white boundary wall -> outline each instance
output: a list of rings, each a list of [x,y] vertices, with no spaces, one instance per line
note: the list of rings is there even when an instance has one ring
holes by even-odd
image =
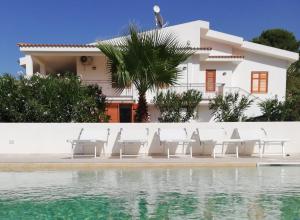
[[[120,128],[126,129],[137,128],[144,129],[149,127],[149,145],[147,149],[141,149],[141,152],[146,152],[149,154],[162,154],[163,148],[159,143],[157,132],[158,128],[186,128],[190,137],[197,138],[192,135],[196,128],[217,128],[221,127],[225,129],[230,136],[235,128],[265,128],[272,137],[282,138],[286,138],[290,140],[286,146],[286,153],[291,154],[300,154],[300,122],[257,122],[237,123],[152,123],[142,124],[136,123],[132,124],[106,123],[102,124],[98,123],[60,123],[0,123],[0,154],[63,154],[70,153],[71,149],[71,145],[65,140],[76,138],[82,128],[99,129],[110,128],[110,134],[106,150],[107,156],[113,154],[118,154],[120,147],[117,142],[119,135]],[[207,152],[199,146],[198,139],[193,145],[193,153],[197,154]],[[279,153],[281,149],[280,146],[270,146],[266,151],[270,153]],[[253,147],[252,152],[257,153],[257,147]]]

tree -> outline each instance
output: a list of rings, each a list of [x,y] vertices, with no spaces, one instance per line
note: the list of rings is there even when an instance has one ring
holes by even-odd
[[[96,86],[86,86],[81,84],[80,80],[76,76],[68,75],[49,75],[48,77],[35,75],[29,78],[23,77],[18,79],[6,74],[0,77],[0,121],[3,122],[91,122],[108,121],[108,117],[105,113],[106,103],[106,99],[104,95],[102,95],[101,89]]]
[[[153,91],[158,88],[175,85],[180,72],[177,66],[193,54],[193,51],[189,48],[181,46],[178,40],[173,34],[164,32],[165,31],[156,29],[151,31],[143,32],[139,30],[136,26],[130,24],[128,35],[120,38],[116,41],[104,42],[98,44],[98,48],[108,57],[108,68],[112,75],[112,84],[116,86],[117,88],[122,89],[133,84],[138,91],[139,96],[137,109],[135,118],[137,122],[142,122],[147,121],[148,115],[148,107],[146,97],[146,93],[149,89]]]
[[[159,119],[160,122],[186,122],[195,117],[195,110],[198,105],[201,101],[202,99],[202,95],[199,91],[193,90],[186,90],[188,91],[181,93],[183,94],[178,94],[175,92],[167,91],[166,93],[160,92],[154,99],[154,104],[157,106],[161,113]]]
[[[296,38],[293,33],[282,29],[270,29],[262,32],[260,36],[253,39],[252,41],[255,43],[261,44],[278,48],[295,52],[299,52],[300,43]]]
[[[239,93],[229,93],[224,96],[223,95],[219,95],[211,101],[210,101],[209,105],[209,109],[212,110],[212,114],[213,114],[216,121],[221,122],[232,122],[245,121],[247,118],[244,113],[250,106],[253,102],[254,101],[245,96],[240,97]]]

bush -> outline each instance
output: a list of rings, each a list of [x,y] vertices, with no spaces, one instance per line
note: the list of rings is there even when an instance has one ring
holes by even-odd
[[[287,98],[286,101],[280,101],[276,98],[272,99],[268,99],[259,103],[259,106],[263,115],[258,118],[254,119],[257,121],[293,121],[298,120],[299,116],[295,110],[296,102],[295,104],[295,99],[291,98]]]
[[[0,121],[3,122],[91,122],[108,121],[108,116],[105,115],[105,110],[106,106],[105,101],[106,97],[102,95],[101,89],[96,86],[84,86],[77,77],[67,73],[65,76],[55,75],[43,76],[35,75],[30,78],[22,77],[17,79],[7,74],[0,77]]]
[[[220,95],[219,95],[209,103],[209,109],[212,110],[212,114],[214,115],[216,121],[221,122],[233,122],[244,121],[247,119],[244,113],[250,106],[253,102],[254,101],[245,96],[240,97],[239,93],[229,93],[224,96]]]
[[[260,102],[258,105],[260,109],[263,114],[260,118],[261,121],[280,121],[284,118],[283,117],[282,111],[284,107],[283,103],[278,100],[277,98],[273,99],[270,99]]]
[[[195,116],[195,110],[198,105],[202,99],[202,94],[199,92],[195,90],[189,90],[181,94],[178,94],[174,92],[167,91],[165,94],[161,92],[154,98],[154,103],[158,108],[160,110],[161,116],[159,117],[159,121],[162,122],[184,122],[188,121]]]

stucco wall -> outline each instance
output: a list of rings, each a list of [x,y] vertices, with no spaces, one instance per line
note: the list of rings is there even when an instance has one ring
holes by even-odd
[[[233,53],[232,46],[210,40],[206,39],[201,39],[201,47],[211,47],[212,49],[210,55],[232,55]]]
[[[77,57],[77,63],[76,61],[77,67],[77,73],[82,79],[83,80],[93,81],[94,80],[108,80],[110,79],[110,75],[107,70],[106,67],[106,58],[103,56],[94,56],[93,58],[93,62],[89,65],[83,65],[80,61],[80,57]],[[94,71],[93,67],[97,68]]]
[[[225,84],[225,86],[230,87],[231,87],[232,83],[231,82],[232,74],[235,68],[236,68],[236,64],[234,64],[230,62],[201,62],[200,67],[200,73],[197,77],[196,81],[200,82],[205,83],[206,74],[206,70],[211,69],[215,69],[216,71],[216,83]]]
[[[245,52],[245,60],[238,65],[233,72],[232,79],[232,85],[244,89],[249,92],[251,91],[251,71],[268,71],[268,93],[264,94],[254,94],[261,99],[274,98],[276,94],[280,100],[285,100],[286,82],[286,74],[287,62],[282,60],[261,55],[249,52]]]
[[[150,132],[149,137],[149,144],[148,148],[142,150],[150,154],[162,153],[164,149],[160,146],[157,134],[157,128],[187,128],[189,137],[195,138],[197,137],[192,135],[196,128],[216,128],[224,127],[230,137],[234,128],[265,128],[272,137],[281,138],[287,138],[291,140],[287,143],[286,152],[289,154],[300,154],[300,138],[299,134],[300,126],[300,122],[279,122],[277,123],[183,123],[173,123],[123,124],[73,124],[69,123],[55,124],[48,124],[32,123],[28,124],[22,123],[4,123],[0,124],[0,130],[1,134],[0,143],[0,154],[61,154],[70,153],[71,146],[65,140],[77,138],[78,135],[81,128],[99,129],[110,128],[110,134],[108,144],[106,151],[107,155],[114,154],[118,154],[119,150],[119,146],[117,142],[120,128],[127,129],[137,128],[142,129],[149,128]],[[194,145],[193,143],[193,152],[196,154],[202,153],[203,149],[199,147],[199,142],[198,139]],[[272,146],[267,147],[267,152],[275,153],[280,152],[280,146]],[[248,148],[255,153],[257,153],[257,146],[254,149]],[[135,150],[139,148],[133,146],[132,149]],[[180,146],[176,150],[181,151]],[[216,151],[220,152],[219,147]],[[209,151],[209,147],[205,151]]]

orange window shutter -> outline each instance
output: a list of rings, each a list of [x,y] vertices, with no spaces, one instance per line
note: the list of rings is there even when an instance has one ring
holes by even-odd
[[[257,79],[253,79],[252,82],[252,92],[259,92],[259,80]]]
[[[254,71],[251,75],[251,92],[254,93],[267,93],[268,91],[268,72],[263,71],[261,72]]]

